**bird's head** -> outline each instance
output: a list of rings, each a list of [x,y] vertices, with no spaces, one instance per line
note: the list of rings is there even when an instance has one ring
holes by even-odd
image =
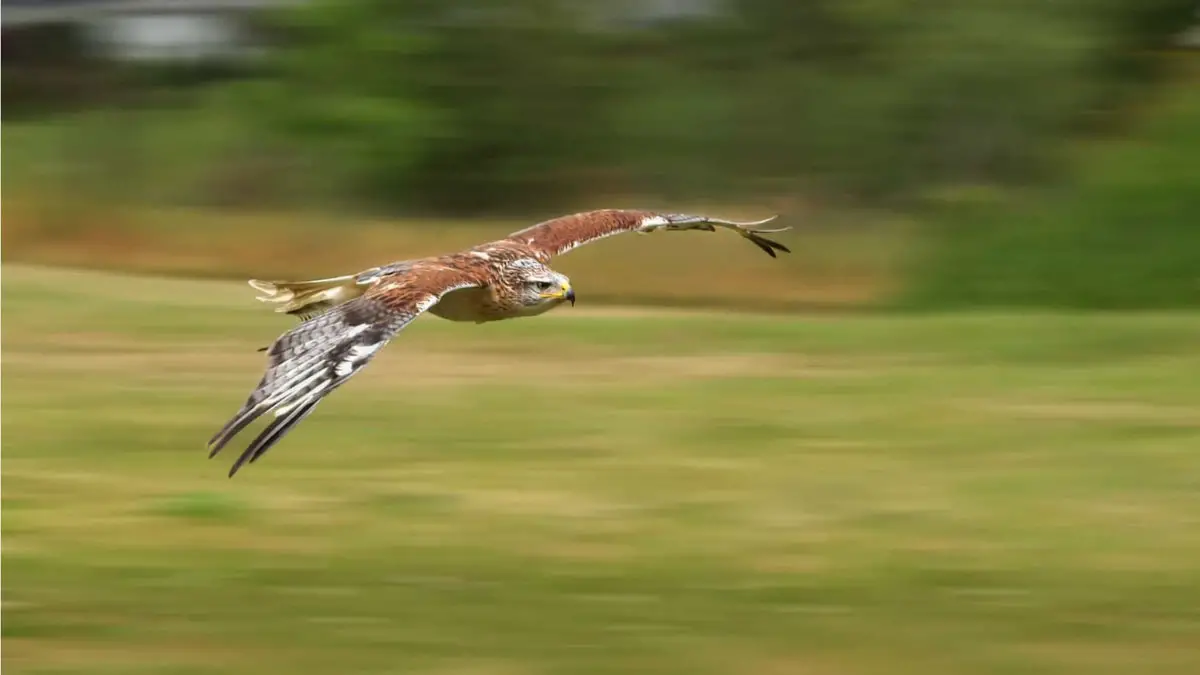
[[[539,314],[554,308],[565,302],[575,303],[575,294],[569,279],[564,275],[536,261],[529,260],[515,262],[510,268],[511,286],[516,292],[525,314]]]

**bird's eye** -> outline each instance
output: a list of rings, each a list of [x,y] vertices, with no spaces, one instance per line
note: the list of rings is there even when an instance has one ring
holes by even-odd
[[[535,284],[537,289],[541,291],[549,290],[553,284],[550,282],[544,281],[540,281]]]

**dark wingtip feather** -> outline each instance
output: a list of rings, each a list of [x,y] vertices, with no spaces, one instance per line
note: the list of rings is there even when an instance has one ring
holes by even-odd
[[[209,459],[215,457],[232,438],[261,415],[263,411],[255,408],[243,408],[220,429],[208,442],[209,451]]]
[[[784,252],[789,253],[791,252],[789,248],[782,244],[773,240],[762,238],[763,242],[772,248]]]
[[[318,396],[313,400],[295,409],[276,419],[269,425],[252,441],[235,462],[228,473],[228,477],[232,478],[245,463],[252,463],[263,455],[301,421],[309,415],[322,398]]]
[[[780,243],[753,233],[749,232],[744,236],[773,258],[777,257],[775,250],[779,250],[788,253],[792,252],[787,247]]]
[[[227,475],[227,479],[232,479],[241,467],[246,463],[247,459],[246,453],[243,453],[238,459],[232,466]]]

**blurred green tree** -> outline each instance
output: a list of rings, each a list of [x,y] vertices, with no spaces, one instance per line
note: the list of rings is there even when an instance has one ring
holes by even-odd
[[[264,127],[286,144],[299,145],[352,188],[355,198],[388,205],[463,214],[549,199],[574,188],[570,167],[589,160],[589,130],[603,126],[604,103],[610,88],[601,76],[604,60],[588,56],[594,45],[556,1],[524,0],[498,5],[486,1],[438,4],[419,0],[319,0],[279,15],[283,44],[269,69],[270,77],[255,89],[254,106]]]
[[[1016,0],[916,3],[905,0],[734,0],[724,3],[671,4],[686,11],[656,15],[640,3],[591,4],[572,0],[458,0],[315,0],[279,14],[282,40],[250,105],[267,137],[298,156],[337,193],[359,202],[458,215],[514,209],[563,207],[587,195],[614,194],[733,198],[775,190],[877,201],[913,199],[949,186],[1043,180],[1065,138],[1120,106],[1152,72],[1144,53],[1190,21],[1191,3],[1180,0],[1066,0],[1050,3]]]

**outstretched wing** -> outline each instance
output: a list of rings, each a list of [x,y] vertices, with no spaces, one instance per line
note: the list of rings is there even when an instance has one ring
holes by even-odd
[[[776,250],[791,253],[787,247],[762,235],[792,229],[788,227],[765,229],[760,226],[775,219],[776,215],[759,221],[739,222],[699,215],[631,210],[617,210],[611,209],[585,212],[564,216],[540,223],[509,235],[508,239],[535,248],[546,258],[564,253],[589,242],[624,232],[648,233],[661,229],[669,231],[697,230],[712,232],[719,228],[731,229],[747,239],[771,256],[776,257]]]
[[[209,441],[210,458],[216,455],[235,435],[264,414],[273,412],[275,418],[249,445],[228,472],[231,478],[244,463],[256,461],[315,408],[320,401],[362,369],[381,348],[422,313],[437,303],[444,294],[457,289],[481,285],[464,272],[440,269],[423,274],[412,274],[393,282],[384,281],[361,296],[306,321],[279,336],[268,349],[266,373],[241,408]]]

